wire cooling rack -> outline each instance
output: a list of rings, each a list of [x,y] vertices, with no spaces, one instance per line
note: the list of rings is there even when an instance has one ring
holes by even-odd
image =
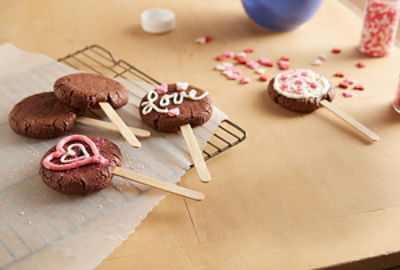
[[[68,65],[76,69],[86,70],[100,74],[116,78],[120,77],[125,79],[138,80],[154,85],[159,85],[160,82],[124,60],[116,60],[111,52],[98,45],[91,45],[66,56],[58,59],[58,61]],[[229,149],[243,141],[246,137],[246,132],[240,127],[231,121],[229,120],[223,120],[220,124],[203,150],[203,156],[206,161]]]

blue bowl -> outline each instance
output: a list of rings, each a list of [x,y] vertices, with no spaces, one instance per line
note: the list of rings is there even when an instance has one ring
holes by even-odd
[[[287,31],[297,27],[311,18],[318,9],[323,0],[242,0],[242,3],[247,14],[255,23],[264,28],[275,31]]]

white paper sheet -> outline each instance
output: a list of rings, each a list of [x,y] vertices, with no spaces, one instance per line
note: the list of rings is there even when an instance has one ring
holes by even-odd
[[[40,140],[23,137],[12,132],[8,125],[8,115],[14,104],[26,96],[45,91],[51,91],[54,82],[58,77],[77,71],[45,56],[21,51],[10,44],[2,44],[0,48],[0,179],[0,269],[92,269],[98,264],[127,238],[147,215],[164,197],[163,193],[114,177],[112,185],[102,191],[86,196],[69,196],[53,191],[43,184],[38,174],[39,162],[43,154],[60,139]],[[181,134],[163,134],[152,130],[152,137],[142,141],[142,148],[133,150],[117,133],[87,127],[77,124],[69,134],[83,134],[107,137],[120,147],[124,155],[124,166],[132,169],[137,172],[176,183],[189,167],[190,159]],[[152,87],[143,83],[124,80],[120,80],[131,92],[130,103],[118,112],[129,125],[146,128],[139,118],[137,107],[139,100]],[[195,129],[195,133],[201,147],[205,145],[218,125],[227,116],[215,107],[212,119],[203,126]]]

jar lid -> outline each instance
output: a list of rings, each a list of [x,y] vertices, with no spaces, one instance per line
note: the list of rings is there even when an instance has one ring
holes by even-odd
[[[141,13],[141,22],[143,30],[149,33],[162,33],[170,31],[175,28],[175,14],[172,10],[161,8],[152,8],[146,10]]]

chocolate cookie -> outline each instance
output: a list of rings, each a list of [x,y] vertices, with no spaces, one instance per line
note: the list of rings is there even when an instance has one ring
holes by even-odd
[[[46,139],[50,138],[54,138],[62,135],[69,131],[74,125],[77,116],[76,114],[77,110],[59,101],[53,92],[46,92],[38,94],[27,97],[15,105],[9,115],[9,125],[13,131],[21,135],[29,137]]]
[[[92,137],[91,138],[81,135],[72,135],[62,139],[42,157],[39,173],[41,175],[43,182],[51,188],[57,191],[68,194],[85,194],[97,191],[106,187],[111,183],[112,177],[112,172],[115,167],[122,165],[122,155],[120,149],[116,145],[104,138]]]
[[[164,132],[170,133],[179,131],[181,125],[189,124],[193,127],[200,126],[209,120],[212,114],[212,101],[208,93],[200,89],[185,82],[178,82],[175,84],[162,84],[151,91],[142,99],[139,107],[140,115],[143,121],[155,129]]]
[[[128,103],[128,92],[124,86],[115,80],[100,75],[87,73],[75,73],[77,74],[72,74],[59,78],[54,85],[54,91],[58,99],[64,103],[69,105],[75,108],[82,109],[99,108],[98,102],[107,102],[116,109],[121,107]]]
[[[295,112],[308,113],[313,111],[319,108],[321,100],[333,101],[335,95],[335,91],[327,79],[320,75],[310,70],[293,70],[278,74],[275,78],[270,81],[268,87],[268,92],[270,96],[274,101],[287,109]]]

